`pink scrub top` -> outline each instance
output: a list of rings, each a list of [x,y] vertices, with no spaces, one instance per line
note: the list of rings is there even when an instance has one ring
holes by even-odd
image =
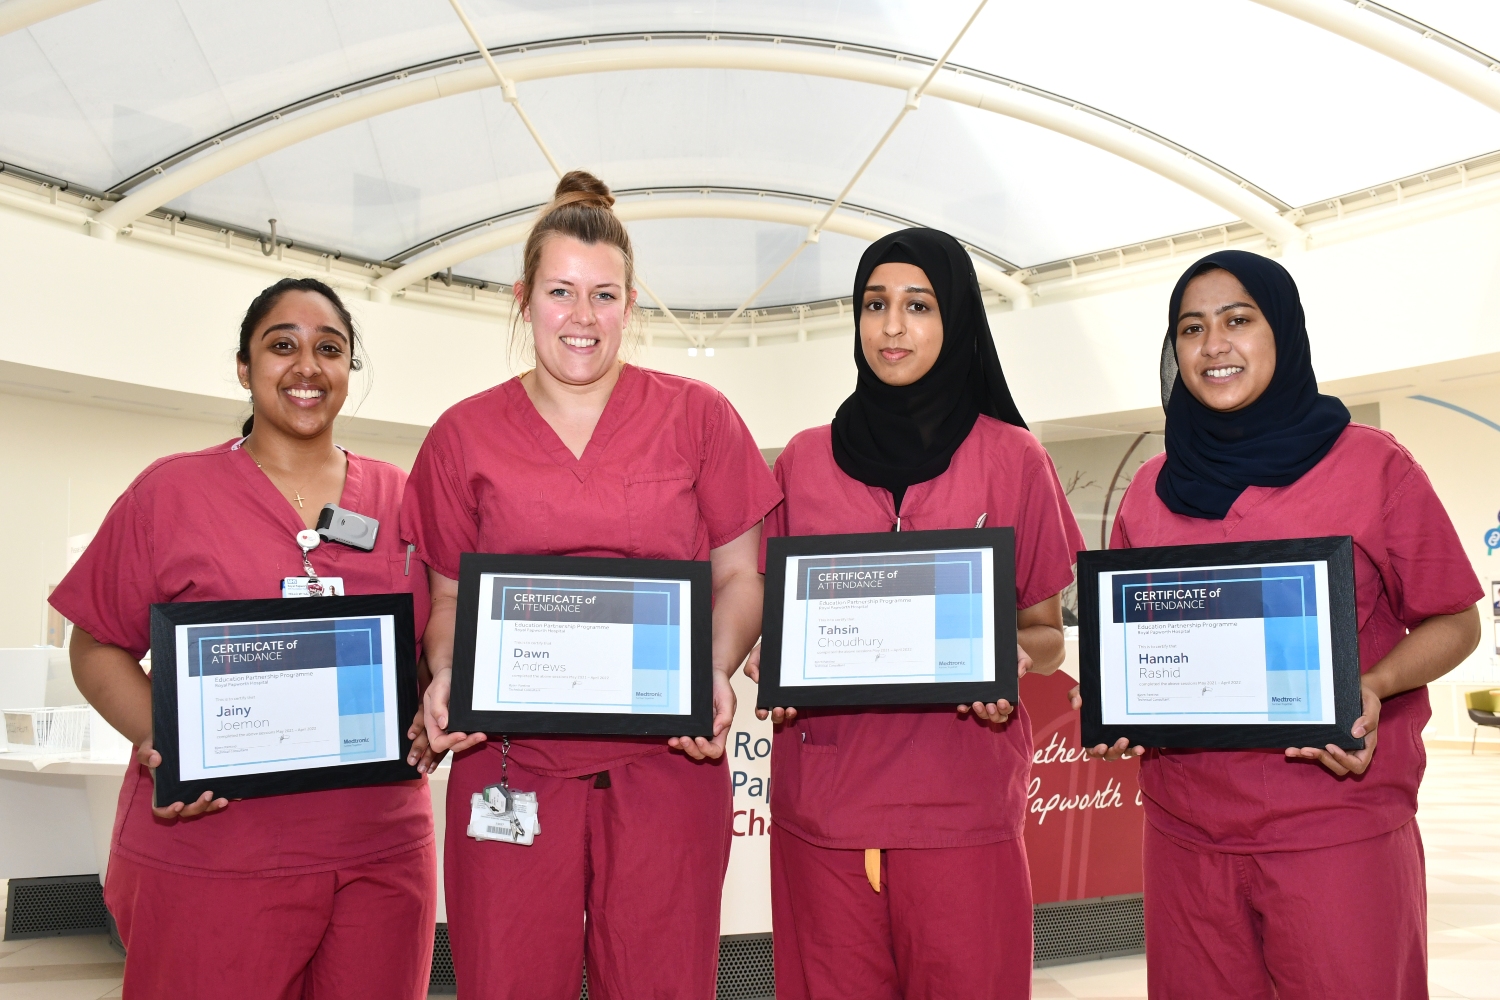
[[[416,459],[402,506],[402,535],[437,573],[456,580],[463,552],[684,560],[700,560],[758,524],[781,495],[744,422],[720,392],[698,381],[625,365],[581,459],[574,456],[536,409],[517,377],[448,408],[431,429]],[[669,748],[660,738],[533,737],[511,741],[511,757],[518,765],[541,775],[572,777],[599,772]]]
[[[1029,717],[1023,704],[998,731],[950,707],[808,709],[774,734],[770,809],[775,823],[816,846],[839,849],[947,848],[996,843],[1023,834],[1027,784],[1033,750]],[[1072,582],[1075,553],[1085,546],[1047,453],[1031,433],[982,414],[944,473],[906,490],[901,511],[902,531],[971,528],[986,514],[985,527],[1014,527],[1018,608],[1027,608],[1055,596]],[[777,460],[774,473],[787,499],[766,519],[766,537],[891,531],[896,519],[891,492],[849,478],[834,461],[829,425],[796,434]]]
[[[283,577],[305,575],[295,534],[306,525],[236,439],[201,451],[162,458],[143,472],[114,504],[88,548],[49,599],[65,618],[102,643],[117,646],[138,659],[150,648],[149,608],[152,603],[280,598]],[[138,765],[128,768],[119,798],[111,852],[148,866],[189,874],[228,876],[309,874],[376,859],[427,845],[435,834],[426,780],[231,801],[223,813],[178,822],[155,819],[151,811],[153,783],[149,768]],[[380,520],[376,547],[371,553],[328,542],[313,550],[309,559],[320,577],[343,577],[346,594],[412,593],[417,634],[424,628],[430,605],[425,568],[414,558],[407,573],[405,548],[396,529],[405,473],[393,465],[347,453],[347,474],[340,506]]]
[[[1111,548],[1124,548],[1343,535],[1353,535],[1361,672],[1369,671],[1412,629],[1431,616],[1455,614],[1475,604],[1483,592],[1449,518],[1421,467],[1389,432],[1350,423],[1326,457],[1289,487],[1247,487],[1222,521],[1173,514],[1158,498],[1154,485],[1166,455],[1157,455],[1142,466],[1126,492],[1114,525]],[[1286,760],[1282,751],[1152,750],[1142,764],[1140,778],[1148,821],[1159,831],[1183,842],[1233,854],[1326,848],[1390,833],[1413,819],[1426,756],[1420,733],[1431,714],[1426,686],[1384,700],[1379,722],[1377,746],[1368,770],[1361,776],[1336,776],[1318,763]]]

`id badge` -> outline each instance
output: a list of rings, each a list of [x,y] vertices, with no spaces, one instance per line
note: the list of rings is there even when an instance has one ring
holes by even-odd
[[[471,813],[467,835],[475,839],[529,846],[540,833],[537,796],[531,792],[519,792],[504,786],[493,785],[471,795]]]
[[[345,596],[344,583],[342,577],[320,577],[314,578],[304,576],[300,577],[286,577],[281,581],[282,598],[302,598],[316,596]],[[320,591],[315,593],[313,589],[314,581],[318,586]]]

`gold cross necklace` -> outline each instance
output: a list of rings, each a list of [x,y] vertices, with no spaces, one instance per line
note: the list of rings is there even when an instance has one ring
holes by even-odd
[[[304,498],[300,493],[300,489],[293,487],[294,499],[300,509],[305,509],[304,502]],[[250,456],[260,470],[265,473],[264,467],[254,455],[247,445],[241,445]],[[271,478],[267,472],[268,481]],[[275,485],[274,479],[270,481]],[[279,486],[277,490],[282,490]]]

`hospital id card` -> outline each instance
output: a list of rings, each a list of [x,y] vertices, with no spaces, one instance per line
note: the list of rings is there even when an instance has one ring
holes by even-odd
[[[1357,636],[1351,636],[1352,569],[1338,540],[1287,540],[1224,546],[1193,546],[1080,555],[1080,644],[1086,730],[1093,710],[1100,726],[1143,735],[1141,740],[1169,738],[1173,743],[1147,742],[1143,745],[1217,746],[1219,738],[1244,747],[1322,745],[1286,740],[1287,734],[1337,731],[1352,679],[1354,703],[1358,704]],[[1159,565],[1164,551],[1176,565]]]
[[[329,597],[316,601],[215,602],[155,606],[153,624],[153,710],[159,750],[171,753],[170,784],[200,785],[220,796],[239,797],[363,783],[372,774],[388,781],[417,776],[406,764],[406,724],[415,713],[415,673],[410,594],[378,597]]]
[[[952,704],[1016,699],[1016,673],[1013,538],[1010,528],[771,539],[768,545],[766,602],[759,707],[884,704]]]

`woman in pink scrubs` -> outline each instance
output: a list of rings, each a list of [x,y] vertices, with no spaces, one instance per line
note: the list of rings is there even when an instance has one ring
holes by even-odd
[[[429,565],[434,604],[425,639],[434,679],[425,699],[434,748],[456,752],[449,784],[444,867],[449,930],[459,991],[469,998],[577,997],[585,960],[591,997],[703,1000],[714,994],[721,892],[732,832],[730,774],[721,757],[735,702],[729,679],[759,634],[763,585],[757,567],[761,520],[781,497],[747,429],[723,395],[703,383],[623,364],[618,353],[635,302],[631,244],[606,186],[589,174],[574,171],[563,178],[527,241],[516,298],[535,350],[536,368],[449,408],[430,430],[408,483],[401,530]],[[446,732],[459,561],[462,552],[534,554],[711,561],[713,586],[714,739],[527,737]],[[507,760],[510,786],[537,795],[542,833],[528,846],[471,839],[466,834],[472,794],[503,779]]]
[[[1002,703],[940,708],[773,710],[771,868],[777,998],[781,1000],[893,1000],[1023,998],[1031,993],[1032,905],[1023,831],[1032,742],[1026,708]],[[1064,659],[1060,592],[1072,581],[1075,552],[1085,547],[1049,457],[1017,412],[1001,370],[970,259],[956,239],[935,230],[909,229],[886,236],[866,250],[855,276],[857,386],[829,425],[802,431],[791,440],[774,467],[786,500],[767,518],[766,535],[775,536],[1014,526],[1020,671],[1051,673]],[[750,659],[758,680],[758,649]]]
[[[424,567],[414,561],[408,571],[396,528],[405,476],[399,468],[345,451],[333,443],[334,420],[345,401],[358,347],[351,317],[333,290],[314,279],[284,279],[259,294],[243,319],[237,357],[240,382],[251,392],[254,412],[240,437],[200,451],[164,457],[146,469],[114,504],[88,548],[49,600],[74,626],[70,648],[74,677],[88,701],[135,745],[138,765],[128,770],[119,797],[104,896],[127,950],[123,995],[140,998],[359,996],[411,1000],[426,996],[435,914],[435,844],[426,780],[231,801],[207,791],[195,802],[152,808],[152,769],[162,760],[152,747],[151,685],[139,662],[150,647],[149,610],[152,603],[280,598],[283,578],[307,575],[296,534],[315,525],[323,504],[331,502],[381,522],[374,552],[325,542],[307,556],[319,578],[342,577],[346,594],[412,593],[420,632],[429,603]],[[419,714],[412,727],[415,764],[427,750]]]
[[[1182,276],[1172,294],[1163,364],[1167,451],[1143,465],[1130,485],[1113,526],[1112,549],[1339,535],[1353,535],[1363,711],[1352,732],[1366,737],[1366,749],[1349,753],[1335,746],[1257,752],[1096,747],[1093,754],[1146,753],[1140,771],[1147,821],[1144,845],[1146,938],[1150,996],[1159,1000],[1322,1000],[1333,996],[1427,997],[1425,860],[1414,813],[1425,760],[1421,732],[1430,715],[1426,686],[1462,661],[1478,644],[1480,584],[1422,467],[1388,432],[1353,423],[1339,399],[1318,394],[1300,297],[1290,274],[1269,258],[1223,250],[1200,260]]]

